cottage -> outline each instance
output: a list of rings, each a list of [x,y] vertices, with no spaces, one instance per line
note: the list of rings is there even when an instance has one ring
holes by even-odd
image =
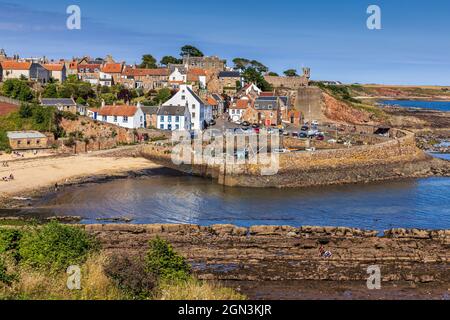
[[[219,82],[220,82],[223,89],[223,93],[224,93],[228,95],[235,95],[242,86],[243,82],[243,79],[241,73],[237,71],[223,71],[218,73]]]
[[[180,86],[180,85],[188,83],[187,82],[187,73],[185,73],[181,72],[179,68],[175,68],[175,70],[170,74],[169,79],[169,84],[174,88],[179,88]]]
[[[116,125],[122,127],[130,129],[143,128],[145,127],[145,116],[139,103],[138,106],[123,105],[113,106],[104,105],[104,102],[102,106],[96,113],[95,111],[96,120]]]
[[[44,64],[43,67],[50,72],[50,77],[62,83],[66,80],[67,75],[66,74],[66,67],[64,63],[54,63],[50,64]]]
[[[183,84],[181,84],[178,92],[162,106],[187,106],[191,116],[191,126],[192,130],[202,130],[206,128],[213,119],[212,112],[212,107],[208,105],[192,90],[192,86]]]
[[[7,133],[7,138],[8,136],[10,146],[12,150],[31,150],[44,149],[48,148],[48,137],[45,135],[37,131],[12,131]]]
[[[169,68],[146,69],[142,69],[133,67],[126,67],[123,72],[121,79],[121,83],[130,88],[136,89],[141,88],[146,91],[153,90],[157,90],[168,86],[169,74]]]
[[[252,104],[252,100],[248,97],[244,97],[240,99],[233,101],[230,106],[228,110],[229,116],[233,122],[241,121],[245,111],[249,108],[250,108]]]
[[[53,107],[60,111],[67,112],[69,112],[75,114],[78,112],[78,108],[76,102],[72,99],[74,98],[41,98],[41,105],[44,106],[49,107]]]
[[[141,108],[144,113],[145,117],[145,128],[157,128],[157,116],[159,108],[158,106],[145,106]]]
[[[250,83],[246,85],[237,93],[237,95],[238,97],[249,96],[256,98],[262,94],[262,90],[257,87],[254,83]]]
[[[244,114],[243,119],[250,122],[269,127],[270,126],[277,126],[281,124],[281,113],[279,97],[260,97],[255,100],[253,107],[248,109]]]
[[[163,130],[176,131],[183,130],[187,130],[187,131],[191,130],[191,118],[190,113],[188,107],[182,106],[176,106],[166,105],[159,108],[157,115],[157,125],[158,129]]]
[[[10,79],[19,79],[23,77],[30,80],[35,81],[42,83],[46,83],[49,81],[50,75],[49,71],[40,64],[32,62],[21,62],[14,60],[9,60],[1,62],[2,68],[2,77],[3,81]]]
[[[99,81],[101,85],[110,87],[114,84],[119,82],[121,78],[123,69],[124,67],[123,63],[105,63],[101,68],[101,69],[99,73]]]
[[[77,65],[78,74],[78,78],[83,81],[88,82],[92,85],[98,85],[100,82],[100,73],[102,65],[99,61],[95,61],[93,62],[83,63]]]

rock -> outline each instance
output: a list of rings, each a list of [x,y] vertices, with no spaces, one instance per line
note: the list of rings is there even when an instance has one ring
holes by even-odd
[[[419,277],[419,281],[422,283],[429,283],[434,281],[434,277],[430,275],[423,275]]]

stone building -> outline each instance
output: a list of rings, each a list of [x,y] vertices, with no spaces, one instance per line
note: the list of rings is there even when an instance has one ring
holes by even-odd
[[[311,73],[310,72],[310,68],[303,68],[303,75],[301,76],[291,77],[269,76],[267,75],[264,77],[266,81],[276,88],[284,88],[297,89],[303,87],[308,87],[309,85],[310,77]]]
[[[211,71],[214,71],[219,72],[224,70],[225,69],[226,61],[219,58],[220,57],[214,56],[209,57],[205,56],[207,57],[184,57],[183,60],[183,65],[188,67],[189,68],[199,68]]]
[[[236,71],[223,71],[218,73],[218,78],[222,88],[223,93],[228,95],[231,96],[235,95],[242,86],[243,82],[242,76],[240,72]]]
[[[242,120],[261,125],[268,127],[272,126],[276,126],[280,125],[282,121],[280,103],[280,97],[261,97],[256,99],[252,107],[246,109],[242,117]]]
[[[78,106],[75,101],[71,98],[41,98],[41,105],[47,107],[51,107],[55,108],[60,111],[65,112],[69,112],[75,114],[78,112]]]
[[[37,131],[12,131],[7,133],[7,138],[8,136],[10,146],[12,150],[31,150],[44,149],[48,148],[48,137],[45,135]]]
[[[170,73],[168,68],[146,69],[142,69],[134,67],[126,67],[123,72],[121,82],[128,87],[136,89],[141,88],[147,91],[152,90],[156,90],[167,87]]]
[[[157,119],[159,107],[157,106],[143,106],[141,108],[145,116],[145,128],[157,128]]]

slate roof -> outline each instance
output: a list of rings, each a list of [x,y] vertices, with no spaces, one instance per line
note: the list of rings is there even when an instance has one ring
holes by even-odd
[[[182,106],[162,106],[158,111],[158,116],[184,116],[186,111],[186,107]]]
[[[204,101],[189,87],[186,87],[187,91],[191,93],[191,94],[194,98],[195,99],[201,104],[205,105]]]
[[[9,139],[36,139],[45,138],[47,137],[43,134],[37,131],[11,131],[6,133]]]
[[[219,78],[225,78],[229,77],[236,78],[240,78],[241,76],[240,72],[236,71],[223,71],[219,72]]]
[[[65,106],[71,106],[76,105],[75,101],[71,98],[42,98],[41,100],[41,104],[45,106],[60,106],[58,105]]]
[[[153,115],[158,113],[159,107],[157,106],[142,106],[141,108],[144,113],[145,114],[149,115]]]
[[[266,99],[262,99],[260,98],[256,99],[255,103],[254,104],[255,109],[260,110],[277,110],[278,108],[278,104],[277,97],[275,97],[275,100],[269,99],[271,100]]]

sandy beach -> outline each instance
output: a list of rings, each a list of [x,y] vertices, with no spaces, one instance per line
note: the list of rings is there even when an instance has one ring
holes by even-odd
[[[8,167],[0,167],[0,179],[3,177],[9,177],[12,173],[15,179],[7,182],[0,180],[0,198],[6,198],[16,196],[26,197],[39,190],[51,187],[57,183],[61,185],[83,178],[92,178],[96,176],[121,174],[129,172],[158,168],[159,166],[143,158],[128,156],[117,156],[117,151],[134,150],[131,148],[124,148],[111,151],[101,151],[88,154],[84,154],[71,156],[60,156],[10,161],[8,163]]]

